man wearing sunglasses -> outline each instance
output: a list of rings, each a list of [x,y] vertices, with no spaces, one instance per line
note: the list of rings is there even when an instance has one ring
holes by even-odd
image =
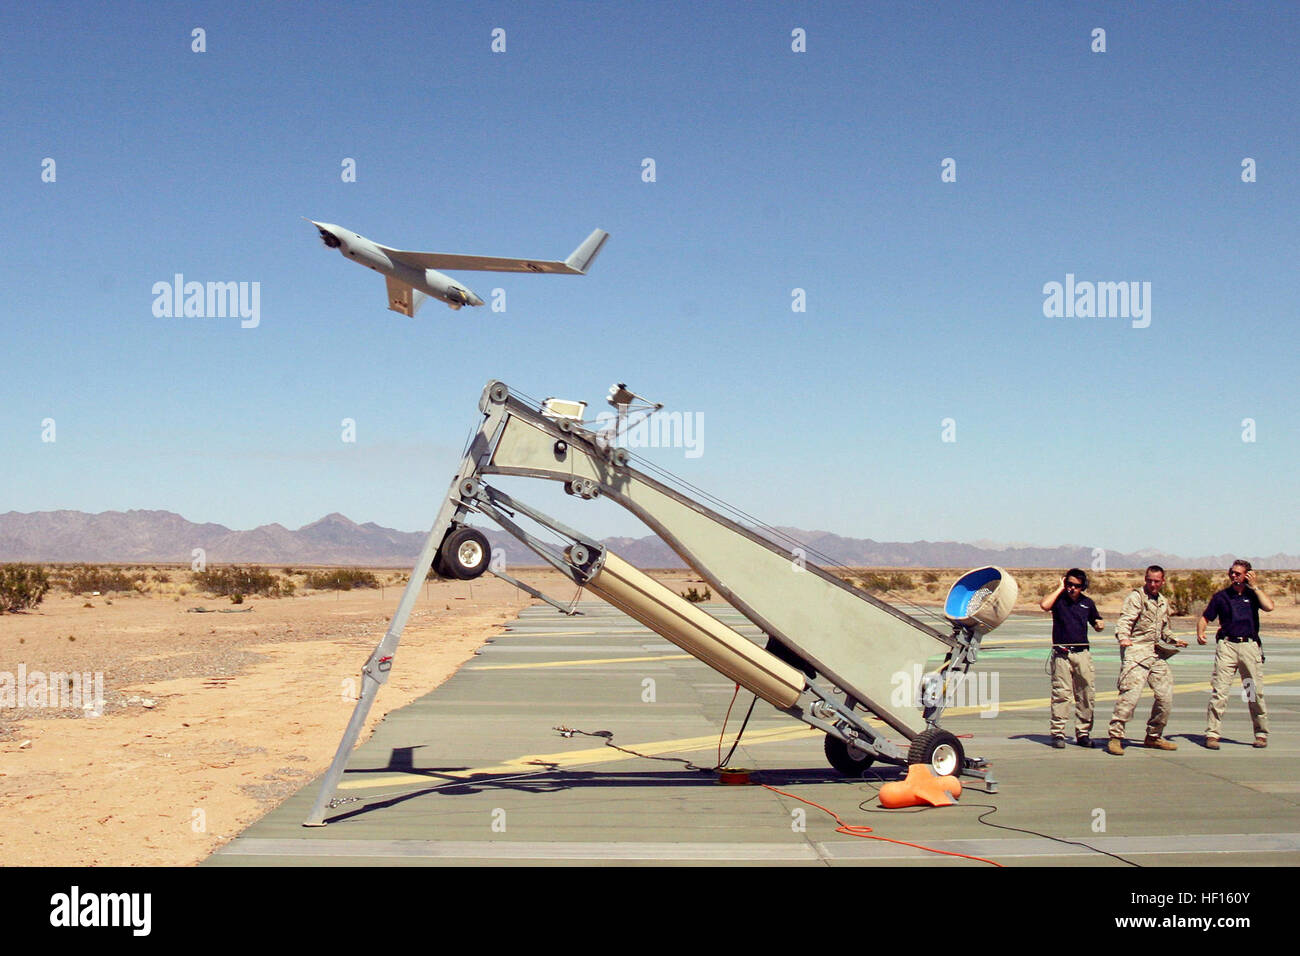
[[[1086,629],[1090,623],[1097,632],[1102,630],[1103,622],[1094,602],[1082,594],[1087,586],[1087,576],[1081,569],[1073,568],[1066,573],[1056,591],[1043,599],[1039,608],[1052,613],[1051,692],[1051,715],[1049,727],[1053,748],[1065,749],[1065,729],[1071,709],[1075,710],[1075,742],[1082,747],[1090,747],[1095,695],[1095,672]]]
[[[1161,592],[1165,579],[1164,569],[1153,564],[1145,570],[1143,588],[1135,590],[1126,597],[1117,625],[1117,637],[1121,651],[1121,669],[1118,682],[1119,693],[1110,722],[1107,752],[1113,755],[1123,755],[1125,724],[1133,716],[1143,685],[1150,685],[1154,696],[1153,707],[1147,724],[1144,745],[1149,748],[1171,751],[1177,749],[1177,745],[1161,736],[1172,710],[1173,678],[1167,657],[1171,653],[1161,647],[1185,647],[1187,643],[1172,639],[1170,612],[1167,599]]]
[[[1267,747],[1268,728],[1267,713],[1261,685],[1263,656],[1259,632],[1259,611],[1271,612],[1275,605],[1257,586],[1250,562],[1238,559],[1229,568],[1230,585],[1213,596],[1197,622],[1197,639],[1199,644],[1207,644],[1206,631],[1208,622],[1218,619],[1220,625],[1216,635],[1216,652],[1207,717],[1206,748],[1218,751],[1222,718],[1233,677],[1240,672],[1255,735],[1254,748]]]

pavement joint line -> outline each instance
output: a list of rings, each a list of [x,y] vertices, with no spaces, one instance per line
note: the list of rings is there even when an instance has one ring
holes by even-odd
[[[933,854],[920,849],[887,842],[862,840],[825,840],[809,842],[645,842],[623,841],[557,842],[504,840],[464,841],[376,839],[240,838],[215,852],[218,857],[285,856],[307,858],[375,858],[545,860],[711,860],[828,862],[853,859],[910,860],[933,859]],[[1098,849],[1129,856],[1206,854],[1287,853],[1300,849],[1300,833],[1226,834],[1114,837],[1090,835],[1079,840],[1097,849],[1063,844],[1044,838],[994,837],[932,841],[931,848],[1001,859],[1092,856]]]
[[[660,660],[670,660],[691,659],[694,655],[684,654],[653,657],[632,657],[597,659],[582,659],[566,661],[536,662],[494,665],[480,665],[474,669],[480,670],[495,670],[557,667],[612,663],[649,662]],[[1000,645],[994,644],[981,649],[991,656],[996,656]],[[1009,641],[1004,644],[1023,643],[1042,644],[1041,640],[1031,641]],[[1101,659],[1114,661],[1120,659],[1107,652]],[[515,650],[507,645],[501,645],[498,649],[502,651]],[[1050,647],[1045,645],[1040,648],[1044,651],[1049,651]]]
[[[481,775],[495,775],[540,769],[561,769],[631,759],[637,756],[606,746],[596,748],[547,754],[524,755],[496,765],[457,771],[444,771],[438,776],[466,779]],[[653,756],[710,749],[717,746],[717,737],[711,735],[626,745],[628,750],[635,750],[646,756]],[[338,785],[338,790],[372,789],[423,782],[435,785],[438,779],[416,773],[404,773],[353,781],[345,777]],[[766,743],[793,740],[803,736],[812,736],[821,733],[804,724],[784,729],[753,733],[745,737],[746,744]],[[1033,698],[999,704],[997,712],[1030,710],[1050,706],[1050,698]],[[988,706],[948,707],[944,713],[950,716],[966,716],[988,712]],[[1174,693],[1185,693],[1210,689],[1209,681],[1174,686]],[[1271,683],[1300,678],[1300,672],[1262,677],[1261,683]],[[1096,701],[1116,700],[1118,691],[1096,694]]]
[[[590,659],[582,659],[567,661],[534,662],[513,664],[479,665],[472,668],[476,671],[532,669],[618,663],[634,663],[690,659],[694,659],[693,655],[687,654],[632,657]]]
[[[1236,768],[1235,763],[1225,766],[1219,759],[1211,763],[1202,762],[1195,764],[1177,763],[1180,772],[1197,774],[1211,779],[1220,784],[1252,791],[1259,794],[1274,797],[1283,803],[1295,806],[1295,799],[1288,799],[1288,793],[1259,790],[1257,784],[1224,776],[1229,768]],[[1134,749],[1145,749],[1136,744],[1129,745]],[[1176,734],[1185,738],[1187,735]]]
[[[572,842],[500,841],[344,840],[292,840],[261,838],[242,838],[216,852],[223,856],[294,855],[309,857],[355,857],[479,859],[667,860],[746,860],[817,861],[817,851],[807,844],[771,843]]]
[[[1046,638],[1038,637],[1028,638],[988,638],[981,642],[981,649],[1006,645],[1040,644],[1050,648],[1052,644]],[[1186,632],[1174,633],[1170,636],[1180,639],[1188,638],[1195,639],[1195,630]],[[1112,646],[1104,637],[1096,639],[1103,642],[1100,646],[1119,648],[1117,640]],[[1090,649],[1095,650],[1099,649],[1099,645],[1090,643]],[[1042,623],[1046,624],[1050,622],[1046,617]]]
[[[586,630],[564,631],[552,631],[544,629],[520,628],[507,627],[508,636],[515,637],[530,636],[551,638],[558,637],[589,637],[597,635],[603,638],[613,637],[644,636],[646,630],[642,629],[620,631],[608,631],[598,628],[593,628]]]
[[[787,819],[792,818],[792,811],[797,807],[816,808],[792,795],[785,793],[774,787],[765,788],[783,810]],[[820,862],[829,867],[831,857],[828,853],[824,842],[815,839],[811,830],[807,824],[807,812],[805,809],[804,825],[801,834],[804,841],[812,848]]]
[[[926,844],[934,848],[1004,859],[1029,857],[1086,856],[1105,851],[1126,856],[1161,855],[1261,853],[1290,853],[1300,849],[1300,833],[1216,834],[1183,834],[1152,836],[1109,836],[1093,834],[1072,838],[1077,845],[1064,844],[1047,838],[995,837],[935,841]],[[882,848],[878,850],[855,841],[827,841],[832,860],[870,857],[908,858],[914,854]],[[848,849],[858,852],[841,853],[835,849]]]
[[[1020,711],[1050,706],[1050,698],[1034,698],[997,704],[996,712],[1009,711]],[[989,712],[990,706],[968,706],[966,707],[949,707],[944,710],[944,715],[961,716]],[[1209,691],[1212,685],[1209,681],[1173,685],[1173,693],[1188,693]],[[1259,683],[1270,684],[1291,680],[1300,679],[1300,671],[1262,677]],[[1115,701],[1119,696],[1119,691],[1107,691],[1095,694],[1095,701]]]

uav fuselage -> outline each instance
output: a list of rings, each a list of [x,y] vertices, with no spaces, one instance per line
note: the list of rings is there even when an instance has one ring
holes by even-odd
[[[478,306],[484,303],[474,292],[456,280],[433,269],[419,269],[390,257],[378,244],[349,230],[333,224],[312,222],[318,227],[322,239],[327,246],[338,249],[345,257],[405,284],[418,291],[444,302],[455,310],[465,305]]]

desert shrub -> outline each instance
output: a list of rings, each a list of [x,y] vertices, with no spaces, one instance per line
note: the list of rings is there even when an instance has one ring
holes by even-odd
[[[904,591],[913,589],[913,584],[910,576],[902,572],[884,573],[869,572],[859,579],[858,586],[869,591]]]
[[[933,584],[939,582],[939,576],[936,572],[927,571],[922,573],[922,581],[926,584]]]
[[[137,581],[144,582],[147,578],[147,573],[144,569],[130,570],[84,564],[68,567],[63,573],[62,584],[72,594],[78,595],[96,591],[106,593],[117,591],[125,592],[134,590]]]
[[[0,611],[13,612],[29,609],[39,604],[50,587],[48,572],[40,565],[16,563],[0,565]]]
[[[170,583],[171,579],[170,574],[162,571],[156,571],[153,577],[154,583]]]
[[[1094,570],[1088,573],[1088,585],[1087,594],[1095,596],[1109,594],[1122,589],[1129,588],[1129,574],[1125,572],[1103,572]],[[1053,591],[1059,582],[1054,582]]]
[[[307,573],[305,586],[315,589],[350,590],[354,588],[377,588],[381,585],[373,573],[361,569],[347,568]]]
[[[1177,616],[1190,615],[1193,605],[1207,602],[1219,588],[1214,577],[1206,571],[1195,571],[1188,575],[1177,575],[1171,576],[1166,592],[1170,602],[1170,613]]]
[[[294,591],[292,582],[282,581],[272,572],[255,565],[245,567],[232,565],[223,567],[213,567],[192,574],[193,581],[205,592],[220,596],[254,594],[269,597],[286,596]]]
[[[690,603],[699,603],[710,600],[712,596],[711,590],[706,586],[702,592],[691,586],[687,591],[681,592],[681,596]]]

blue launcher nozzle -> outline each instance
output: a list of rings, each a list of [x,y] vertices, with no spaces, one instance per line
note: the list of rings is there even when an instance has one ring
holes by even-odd
[[[951,588],[944,604],[944,615],[956,624],[975,627],[986,632],[992,630],[1004,622],[1014,607],[1018,594],[1018,585],[1009,573],[999,567],[985,567],[966,572]]]

